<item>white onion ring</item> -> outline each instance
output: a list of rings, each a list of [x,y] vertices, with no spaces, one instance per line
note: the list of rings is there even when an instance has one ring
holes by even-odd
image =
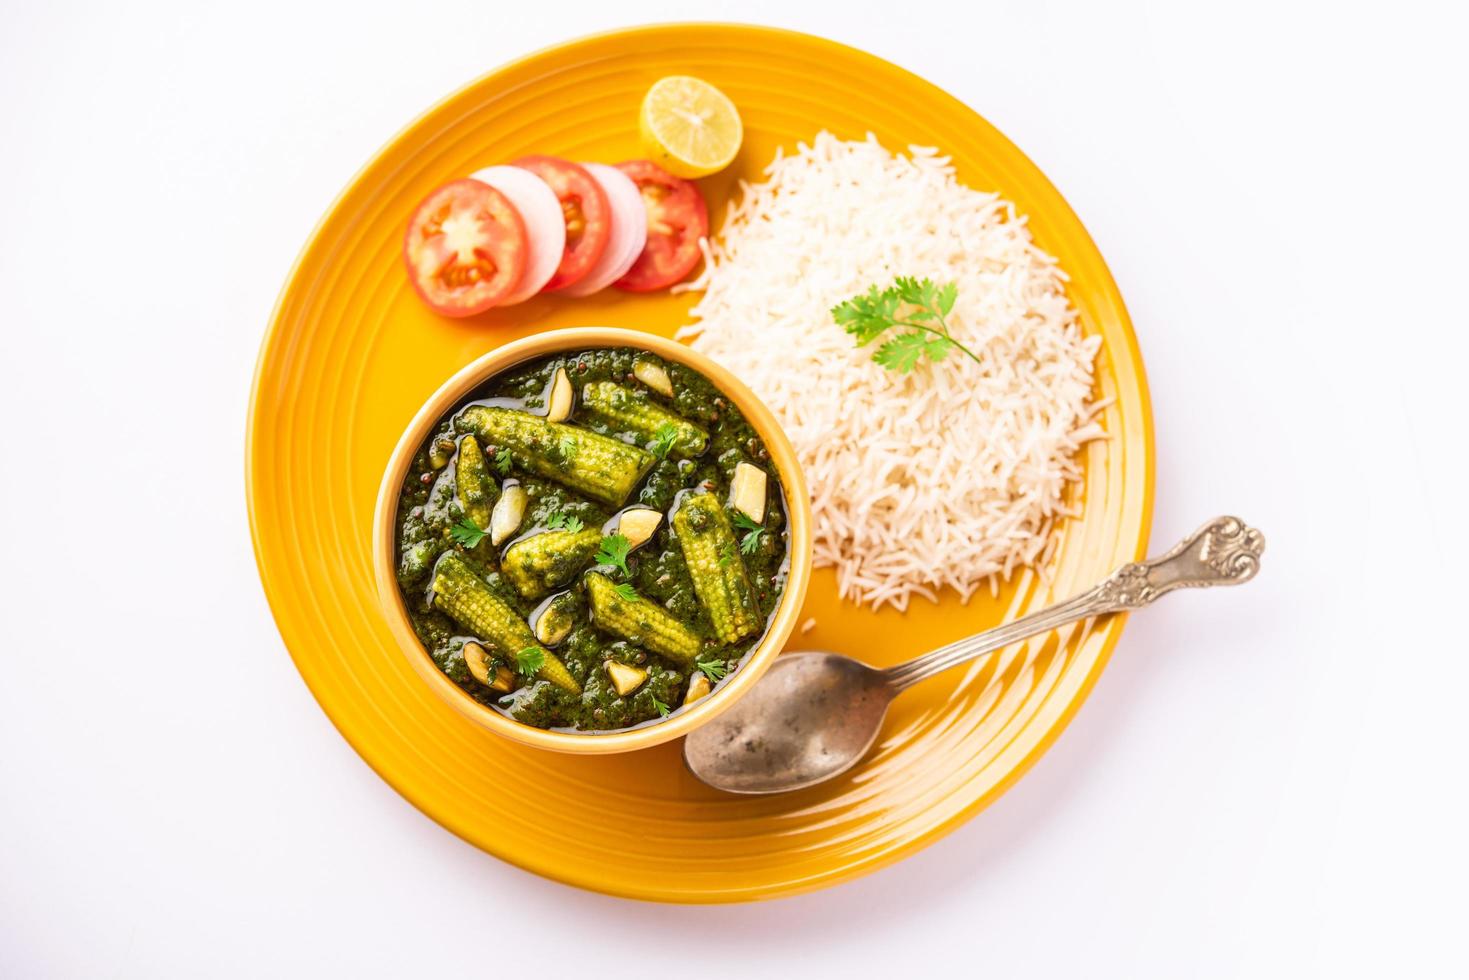
[[[495,306],[506,306],[520,303],[538,293],[555,272],[564,253],[566,233],[564,213],[554,191],[539,177],[527,170],[513,166],[503,165],[483,169],[472,174],[472,178],[489,185],[504,195],[521,215],[526,230],[527,252],[525,268],[518,283],[507,297],[498,302]]]
[[[597,292],[623,277],[636,261],[646,244],[647,215],[640,191],[632,180],[614,167],[595,163],[581,164],[602,187],[609,201],[611,238],[602,256],[584,278],[557,292],[570,296],[581,297]]]

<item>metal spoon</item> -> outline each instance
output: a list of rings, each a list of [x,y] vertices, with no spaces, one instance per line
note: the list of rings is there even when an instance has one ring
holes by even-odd
[[[1126,564],[1089,591],[1015,621],[953,643],[904,664],[879,670],[833,652],[789,653],[778,658],[766,674],[736,705],[686,737],[684,748],[685,762],[696,777],[714,788],[740,794],[769,794],[809,787],[839,775],[855,765],[873,745],[891,699],[910,686],[946,670],[1025,639],[1083,619],[1142,607],[1176,588],[1242,584],[1256,575],[1265,543],[1263,535],[1233,516],[1211,521],[1162,557]]]

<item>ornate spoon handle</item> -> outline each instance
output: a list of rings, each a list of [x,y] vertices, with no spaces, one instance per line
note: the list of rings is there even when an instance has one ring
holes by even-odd
[[[1072,598],[993,629],[966,638],[883,672],[890,683],[899,691],[957,665],[1031,637],[1080,620],[1114,612],[1141,608],[1174,589],[1241,584],[1256,576],[1265,544],[1263,534],[1233,516],[1215,518],[1161,557],[1125,564],[1097,586]]]

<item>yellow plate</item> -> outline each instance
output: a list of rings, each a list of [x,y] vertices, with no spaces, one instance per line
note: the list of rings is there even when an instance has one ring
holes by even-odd
[[[738,178],[755,179],[772,154],[826,128],[847,139],[873,132],[891,149],[914,143],[942,147],[969,185],[1001,191],[1028,216],[1039,244],[1061,260],[1085,331],[1102,335],[1097,395],[1114,400],[1102,418],[1110,437],[1085,449],[1084,513],[1061,529],[1058,572],[1049,585],[1025,574],[993,600],[919,602],[907,613],[865,611],[838,602],[830,570],[815,573],[804,612],[818,626],[790,643],[891,663],[1073,593],[1145,550],[1152,500],[1151,419],[1141,359],[1120,296],[1096,248],[1064,200],[1022,153],[973,111],[925,81],[870,55],[819,38],[766,29],[717,25],[672,25],[603,34],[549,49],[490,73],[439,104],[396,137],[348,186],[310,239],[281,295],[257,367],[247,437],[248,506],[261,578],[282,636],[308,686],[339,730],[377,772],[422,811],[468,841],[530,871],[585,888],[644,899],[703,903],[768,898],[820,888],[887,865],[951,830],[999,795],[1038,758],[1081,704],[1121,633],[1122,618],[1075,627],[926,683],[897,700],[876,750],[856,771],[826,786],[779,798],[733,798],[705,789],[682,769],[678,743],[612,757],[566,757],[512,744],[465,720],[423,684],[396,648],[376,599],[369,552],[374,499],[388,455],[417,408],[458,368],[498,344],[547,328],[589,324],[635,327],[666,335],[685,320],[691,296],[604,294],[581,300],[544,297],[462,322],[429,314],[408,286],[399,254],[404,222],[427,190],[479,168],[535,152],[609,162],[638,155],[638,103],[653,80],[676,72],[704,77],[735,99],[745,121],[744,147],[731,168],[701,183],[717,221]]]

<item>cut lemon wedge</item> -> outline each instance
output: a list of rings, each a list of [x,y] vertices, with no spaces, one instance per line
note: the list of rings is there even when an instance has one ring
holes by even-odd
[[[644,97],[640,113],[640,131],[645,151],[650,159],[675,176],[690,179],[709,175],[726,167],[736,156],[742,142],[743,126],[735,105],[723,92],[707,82],[691,76],[668,76],[655,83]]]

